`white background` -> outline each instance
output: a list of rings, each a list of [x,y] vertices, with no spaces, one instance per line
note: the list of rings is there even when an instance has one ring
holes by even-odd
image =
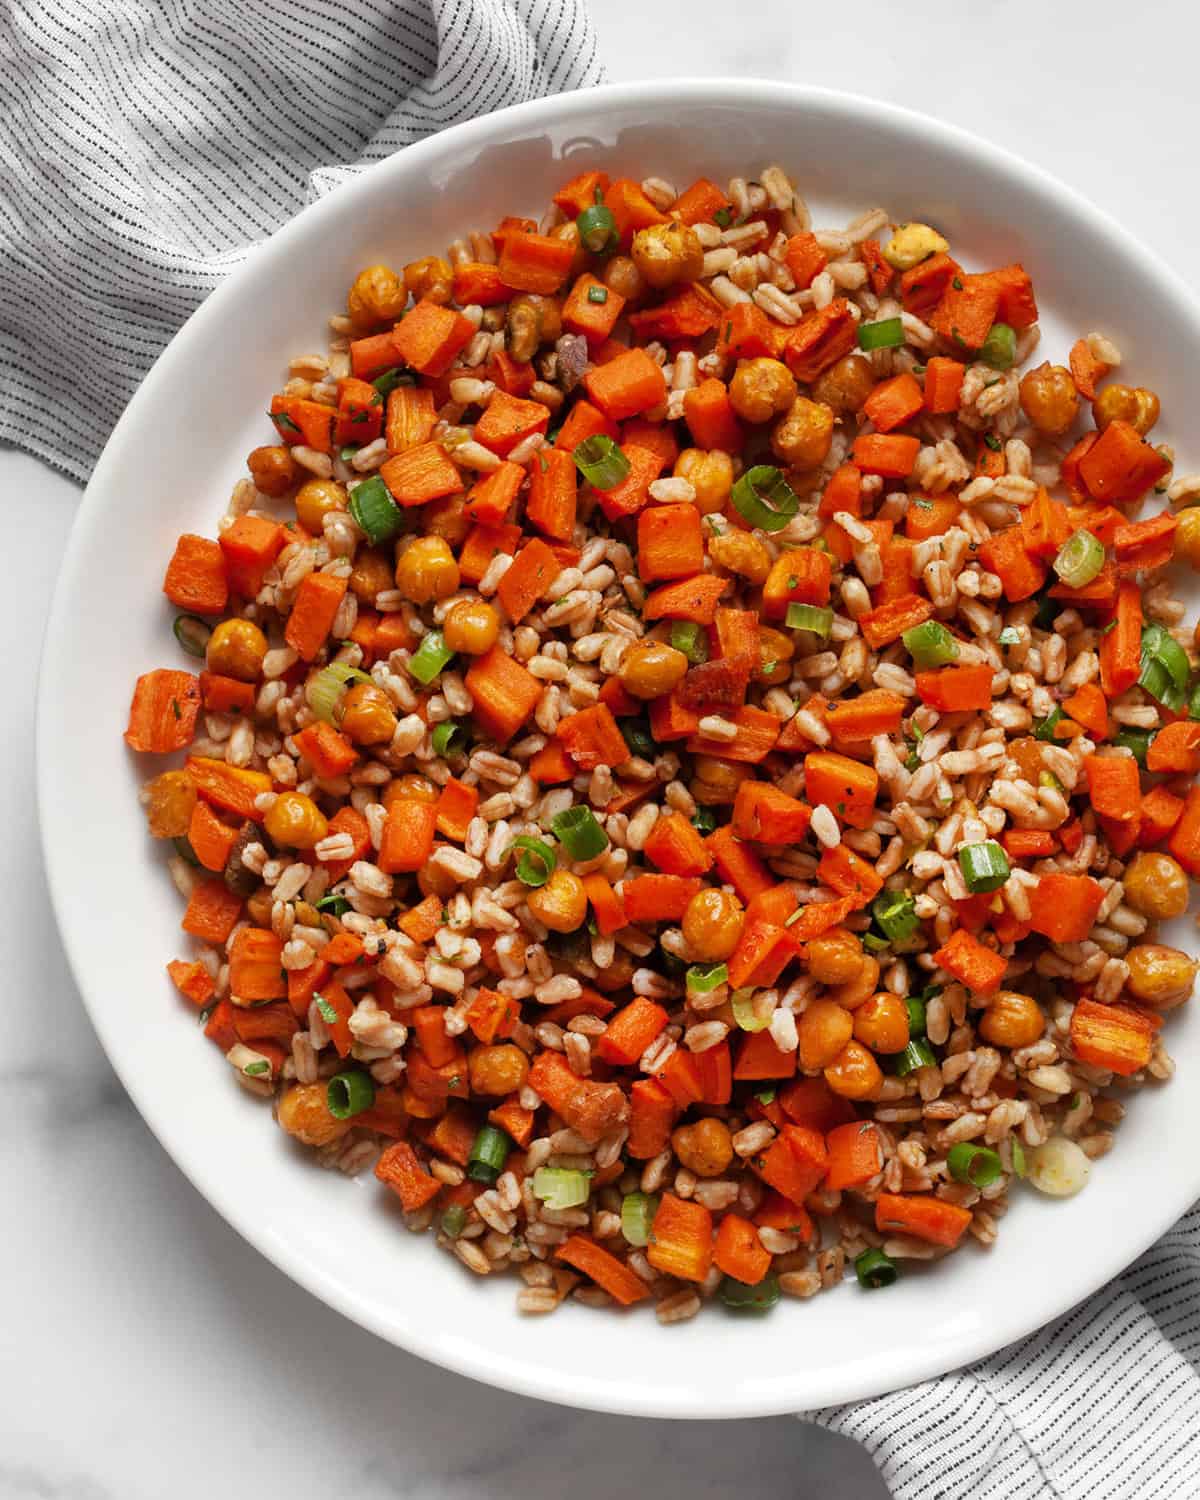
[[[7,1294],[0,1336],[0,1499],[131,1500],[260,1494],[436,1497],[440,1500],[596,1500],[636,1488],[662,1496],[872,1500],[883,1494],[863,1453],[789,1419],[720,1425],[651,1423],[581,1414],[494,1392],[433,1369],[361,1332],[291,1285],[227,1228],[174,1169],[124,1098],[91,1033],[61,955],[40,867],[33,800],[32,720],[37,654],[52,584],[80,491],[27,457],[0,449],[0,491],[8,530],[0,634],[6,645],[0,732],[0,884],[4,918],[0,943],[0,1109],[5,1149],[0,1167],[0,1283]],[[1196,11],[1192,5],[1063,0],[905,0],[803,8],[791,0],[591,0],[611,79],[722,73],[800,81],[873,94],[972,128],[1073,182],[1195,284]],[[803,138],[789,166],[803,177]],[[97,900],[120,900],[119,877]]]

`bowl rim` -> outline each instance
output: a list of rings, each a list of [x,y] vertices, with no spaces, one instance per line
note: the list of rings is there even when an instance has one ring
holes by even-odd
[[[531,1363],[517,1348],[509,1351],[447,1335],[427,1338],[381,1315],[368,1298],[331,1279],[305,1256],[303,1246],[281,1241],[247,1212],[239,1189],[228,1189],[195,1136],[144,1080],[103,1001],[103,985],[90,979],[85,954],[71,933],[66,857],[51,834],[55,664],[66,652],[74,582],[83,569],[90,537],[101,524],[108,476],[134,442],[149,388],[169,378],[200,334],[221,318],[252,267],[268,268],[284,259],[315,225],[351,209],[392,173],[414,173],[449,150],[466,150],[524,128],[551,127],[600,110],[678,105],[758,106],[802,112],[809,107],[891,131],[937,136],[938,145],[985,164],[1001,175],[1019,175],[1034,192],[1052,196],[1125,255],[1132,255],[1200,330],[1200,305],[1180,275],[1103,209],[1043,168],[961,127],[907,107],[835,88],[717,75],[613,84],[535,99],[448,127],[365,168],[302,210],[276,231],[197,307],[155,360],[109,436],[74,518],[48,615],[39,666],[35,734],[38,827],[51,902],[72,977],[106,1056],[148,1127],[186,1178],[239,1235],[300,1286],[371,1333],[458,1374],[532,1398],[597,1411],[673,1419],[760,1417],[817,1408],[795,1394],[741,1396],[734,1382],[717,1412],[699,1390],[631,1402],[612,1381],[597,1381],[581,1392],[557,1389],[553,1370]],[[882,1372],[856,1368],[829,1382],[821,1406],[865,1399],[933,1378],[987,1356],[1064,1315],[1125,1269],[1177,1220],[1200,1190],[1200,1177],[1185,1197],[1181,1177],[1179,1198],[1142,1206],[1140,1229],[1123,1239],[1119,1255],[1096,1253],[1071,1287],[1069,1302],[1043,1291],[1007,1320],[1002,1345],[982,1332],[914,1346]]]

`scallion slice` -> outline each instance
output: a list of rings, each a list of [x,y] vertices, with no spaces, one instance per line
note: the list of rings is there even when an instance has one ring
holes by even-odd
[[[572,450],[574,462],[585,479],[595,489],[607,492],[619,485],[630,473],[630,463],[615,442],[605,434],[595,434],[581,442]]]
[[[179,644],[186,653],[199,659],[204,659],[212,628],[206,621],[193,614],[179,614],[173,622],[173,632]]]
[[[326,1092],[326,1100],[329,1111],[338,1120],[350,1119],[373,1106],[375,1095],[374,1083],[368,1073],[358,1070],[349,1070],[337,1074],[329,1079]]]
[[[1095,535],[1086,529],[1080,529],[1075,531],[1061,547],[1054,559],[1053,566],[1055,572],[1070,588],[1081,588],[1093,581],[1102,571],[1105,559],[1105,548]]]
[[[352,682],[370,683],[372,679],[367,673],[344,662],[334,662],[322,668],[309,679],[305,687],[305,697],[309,706],[318,719],[331,724],[335,721],[337,704],[348,685]]]
[[[973,894],[989,893],[998,889],[1009,879],[1010,867],[1006,853],[998,841],[988,840],[983,842],[964,846],[958,850],[958,860],[968,890]]]
[[[454,658],[455,653],[447,647],[442,632],[437,629],[426,633],[417,650],[411,657],[408,663],[408,669],[411,676],[423,685],[429,685]]]
[[[979,1188],[987,1187],[999,1178],[1003,1169],[999,1155],[992,1149],[967,1142],[958,1142],[951,1146],[946,1159],[950,1173],[958,1181]]]
[[[370,382],[380,396],[386,397],[393,390],[402,385],[410,385],[414,383],[412,375],[400,366],[390,368]]]
[[[686,986],[689,993],[705,994],[710,993],[728,980],[728,969],[725,962],[705,965],[694,965],[687,969]]]
[[[892,1285],[898,1278],[898,1269],[894,1261],[882,1250],[871,1248],[861,1253],[854,1261],[855,1272],[860,1285],[865,1289],[878,1289]]]
[[[1139,766],[1146,767],[1148,748],[1154,735],[1154,731],[1124,726],[1115,737],[1114,744],[1130,749]]]
[[[1139,685],[1172,711],[1180,711],[1184,705],[1189,673],[1188,659],[1183,649],[1164,627],[1154,622],[1143,627],[1141,642],[1141,666]]]
[[[949,664],[958,658],[959,646],[951,632],[938,621],[930,620],[904,631],[901,638],[918,670],[930,670]]]
[[[644,1247],[649,1243],[652,1224],[660,1202],[658,1195],[639,1192],[629,1193],[623,1198],[621,1208],[621,1224],[623,1236],[628,1243],[639,1248]]]
[[[708,660],[708,637],[702,626],[693,621],[676,621],[671,624],[670,644],[673,648],[683,653],[692,665],[698,665]]]
[[[733,505],[750,526],[768,532],[781,531],[799,511],[799,500],[778,468],[767,465],[755,465],[740,476],[732,488]]]
[[[859,323],[857,331],[857,338],[860,349],[867,351],[898,347],[904,344],[904,327],[900,316],[869,323]]]
[[[717,818],[713,808],[705,806],[698,806],[695,814],[691,820],[692,824],[702,835],[707,836],[717,829]]]
[[[1014,1136],[1011,1139],[1011,1156],[1013,1171],[1016,1176],[1023,1179],[1027,1173],[1027,1163],[1023,1145],[1018,1137]]]
[[[403,516],[382,479],[377,474],[356,486],[350,494],[349,507],[351,516],[364,533],[371,545],[378,546],[394,538],[402,528]]]
[[[923,1038],[926,1030],[926,1003],[923,997],[909,995],[905,1001],[908,1018],[910,1040],[914,1038]]]
[[[339,918],[350,910],[350,904],[346,897],[336,894],[331,894],[323,897],[315,903],[316,910]]]
[[[581,1170],[546,1167],[540,1167],[535,1170],[532,1180],[532,1191],[549,1209],[557,1211],[566,1210],[586,1203],[590,1195],[590,1174]]]
[[[343,445],[339,450],[339,458],[345,463],[349,463],[358,450],[358,445],[351,444]]]
[[[469,1155],[467,1173],[468,1179],[490,1185],[495,1183],[503,1169],[513,1143],[507,1133],[491,1125],[484,1125],[477,1134]]]
[[[789,603],[785,619],[787,628],[808,631],[822,638],[828,638],[831,633],[834,613],[832,608],[800,603]]]
[[[1033,734],[1036,739],[1045,742],[1055,742],[1055,728],[1062,719],[1063,715],[1062,709],[1056,706],[1047,717],[1034,723]]]
[[[573,860],[584,861],[594,858],[605,850],[609,844],[608,836],[599,824],[590,808],[582,805],[574,805],[555,815],[551,821],[552,830]]]
[[[862,943],[868,952],[875,954],[884,952],[889,947],[889,940],[879,932],[867,931],[862,935]]]
[[[609,293],[607,287],[594,285],[588,288],[587,295],[587,302],[602,305],[607,302]]]
[[[736,1023],[741,1030],[751,1033],[761,1032],[770,1026],[771,1015],[761,1017],[756,1014],[754,1006],[754,996],[755,992],[752,987],[735,990],[731,998],[731,1009]]]
[[[769,1273],[757,1284],[749,1285],[727,1275],[723,1276],[719,1286],[718,1293],[723,1304],[732,1311],[740,1313],[765,1314],[775,1307],[780,1300],[781,1294],[777,1274]]]
[[[655,754],[655,744],[648,725],[643,719],[632,717],[623,717],[618,721],[619,729],[632,756],[651,757]]]
[[[872,914],[881,931],[892,941],[904,941],[912,937],[918,930],[920,923],[915,911],[915,898],[911,892],[889,890],[880,894],[872,904]]]
[[[456,1239],[461,1233],[466,1224],[467,1218],[467,1211],[462,1203],[452,1203],[446,1209],[442,1215],[440,1223],[441,1232],[451,1239]]]
[[[521,835],[514,839],[509,852],[518,849],[522,851],[515,870],[518,879],[525,885],[532,888],[538,888],[546,884],[556,867],[557,857],[551,845],[533,836]]]
[[[979,360],[997,370],[1007,370],[1013,365],[1016,355],[1016,332],[1011,326],[1001,322],[993,324],[979,352]]]
[[[467,734],[465,727],[460,723],[453,720],[445,720],[435,725],[431,737],[431,743],[435,754],[444,757],[461,753],[466,748]]]
[[[575,222],[581,242],[586,250],[594,254],[601,254],[615,247],[619,237],[615,218],[611,210],[602,204],[595,204],[583,210]]]
[[[895,1058],[894,1070],[897,1076],[903,1077],[923,1067],[936,1065],[936,1058],[931,1048],[926,1040],[919,1038],[910,1040],[904,1051]]]

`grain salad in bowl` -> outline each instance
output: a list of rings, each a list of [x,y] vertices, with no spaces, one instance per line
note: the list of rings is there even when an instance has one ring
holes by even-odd
[[[1151,441],[1159,398],[1114,378],[1120,352],[1096,332],[1041,363],[1034,282],[1021,264],[972,270],[936,228],[869,210],[845,229],[816,229],[791,178],[776,165],[754,179],[676,187],[589,171],[564,185],[541,221],[512,217],[398,270],[375,264],[356,277],[325,352],[298,356],[269,408],[278,441],[253,449],[214,539],[182,535],[165,571],[176,639],[204,668],[161,667],[138,678],[125,739],[139,753],[187,753],[142,793],[151,834],[165,842],[195,948],[167,968],[244,1085],[322,1164],[378,1176],[405,1216],[477,1274],[516,1270],[522,1311],[653,1302],[661,1322],[686,1321],[708,1300],[751,1312],[837,1284],[852,1269],[865,1290],[894,1282],[903,1263],[993,1241],[1013,1190],[1076,1193],[1112,1142],[1128,1087],[1171,1075],[1162,1022],[1192,991],[1196,962],[1158,939],[1157,924],[1183,915],[1200,861],[1200,693],[1192,693],[1197,652],[1166,573],[1176,554],[1200,564],[1200,476],[1172,477],[1173,454]]]

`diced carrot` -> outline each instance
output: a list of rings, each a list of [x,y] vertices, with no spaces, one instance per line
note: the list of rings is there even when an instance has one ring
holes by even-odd
[[[665,1028],[668,1020],[667,1012],[654,1002],[644,997],[637,997],[607,1021],[607,1028],[595,1043],[595,1051],[605,1061],[615,1066],[631,1067]]]
[[[1030,597],[1042,587],[1046,576],[1046,569],[1043,563],[1031,554],[1025,544],[1025,534],[1020,526],[1013,526],[992,536],[979,548],[979,558],[985,568],[1000,578],[1005,598],[1015,603]]]
[[[1070,1026],[1071,1045],[1075,1054],[1082,1062],[1126,1077],[1148,1066],[1153,1052],[1154,1037],[1161,1023],[1160,1018],[1132,1006],[1098,1003],[1089,999],[1080,999],[1073,1010]]]
[[[830,477],[825,486],[817,511],[819,516],[832,518],[840,510],[857,517],[862,515],[861,472],[854,464],[843,463]]]
[[[569,218],[576,218],[586,209],[601,201],[610,181],[608,174],[598,170],[589,170],[570,180],[551,199]]]
[[[437,895],[430,895],[402,915],[397,924],[404,933],[418,943],[426,943],[432,940],[443,923],[443,903]]]
[[[1169,851],[1188,873],[1195,877],[1200,877],[1200,787],[1193,786],[1188,792],[1180,815],[1168,843]]]
[[[508,1133],[522,1150],[527,1149],[532,1140],[535,1120],[535,1112],[522,1107],[519,1102],[519,1097],[514,1095],[489,1111],[488,1120]]]
[[[526,517],[543,534],[557,540],[569,541],[574,532],[577,502],[577,469],[569,453],[556,448],[546,448],[536,455],[531,465],[529,488],[526,504]]]
[[[667,216],[657,209],[644,192],[639,182],[626,178],[619,178],[612,181],[605,192],[604,202],[615,218],[621,249],[627,251],[636,230],[670,222]]]
[[[539,538],[533,538],[522,548],[501,580],[496,594],[513,624],[517,624],[530,612],[563,568],[546,543]]]
[[[560,742],[550,741],[533,756],[528,764],[529,772],[540,785],[551,785],[571,780],[574,776],[576,769]]]
[[[877,1127],[870,1121],[853,1121],[836,1127],[828,1132],[826,1139],[828,1162],[825,1185],[831,1192],[861,1187],[883,1169],[883,1155]]]
[[[201,703],[200,679],[190,673],[167,669],[157,669],[138,677],[131,702],[128,722],[123,738],[130,748],[141,752],[163,754],[181,749],[192,742]]]
[[[698,1283],[705,1280],[712,1262],[712,1214],[703,1205],[694,1201],[681,1199],[668,1191],[663,1195],[654,1219],[651,1240],[646,1252],[647,1259],[655,1269],[679,1279]]]
[[[926,411],[935,415],[945,415],[957,412],[966,368],[962,362],[941,356],[933,356],[927,361],[923,399]]]
[[[975,351],[981,348],[992,326],[996,322],[999,303],[999,288],[988,276],[968,274],[951,279],[929,321],[931,326],[958,350]]]
[[[1115,563],[1110,560],[1104,564],[1099,574],[1089,583],[1078,588],[1072,588],[1064,583],[1056,583],[1049,590],[1049,598],[1063,601],[1064,604],[1085,605],[1097,610],[1111,611],[1117,603],[1119,581]]]
[[[643,849],[644,856],[662,873],[685,876],[702,875],[712,868],[713,858],[698,830],[680,813],[667,810],[660,815],[647,836]]]
[[[1072,346],[1069,356],[1069,365],[1071,374],[1079,394],[1089,401],[1095,399],[1097,382],[1110,373],[1112,366],[1097,358],[1093,352],[1087,339],[1081,338]]]
[[[784,260],[799,289],[807,289],[818,274],[823,271],[829,259],[812,232],[801,232],[788,237],[784,252]]]
[[[643,343],[656,339],[671,342],[699,340],[717,326],[725,310],[715,297],[698,283],[689,283],[676,290],[655,306],[639,310],[630,315],[629,323],[637,339]]]
[[[245,1008],[234,1006],[233,1025],[239,1041],[271,1059],[273,1064],[272,1072],[276,1073],[291,1050],[291,1041],[299,1029],[299,1022],[284,1000]]]
[[[732,1061],[729,1042],[723,1041],[695,1056],[702,1086],[702,1099],[704,1103],[723,1106],[729,1104],[732,1096]]]
[[[1100,741],[1110,736],[1111,729],[1105,696],[1096,683],[1085,683],[1061,703],[1062,710],[1085,728],[1094,740]],[[1200,769],[1199,761],[1196,769]]]
[[[398,798],[389,806],[378,857],[379,868],[389,874],[411,872],[422,869],[432,853],[437,821],[436,805],[409,798]]]
[[[877,384],[867,398],[863,410],[878,432],[889,433],[908,424],[925,408],[925,394],[912,373],[904,372]]]
[[[600,933],[606,936],[627,925],[627,918],[620,898],[607,879],[602,874],[594,873],[583,878],[584,888]]]
[[[549,409],[540,402],[523,400],[498,390],[491,398],[473,430],[475,440],[491,451],[503,457],[528,438],[536,434],[545,432],[549,419]]]
[[[733,408],[725,383],[710,375],[684,395],[684,416],[696,445],[707,450],[719,449],[729,453],[740,452],[744,439],[743,428]]]
[[[736,728],[734,740],[711,738],[698,731],[687,740],[687,748],[690,753],[709,755],[740,763],[757,764],[764,760],[774,747],[780,732],[780,721],[774,715],[751,705],[743,705],[726,715]]]
[[[789,930],[797,943],[804,943],[827,932],[844,921],[849,914],[858,908],[858,898],[856,894],[849,894],[830,901],[816,901],[806,906]]]
[[[593,1142],[625,1121],[628,1108],[620,1085],[577,1077],[562,1054],[542,1050],[534,1060],[529,1072],[529,1084],[545,1103],[571,1127]]]
[[[945,713],[972,711],[986,712],[991,708],[993,668],[986,664],[944,668],[915,673],[916,692],[923,703]]]
[[[840,1095],[834,1094],[823,1076],[797,1078],[778,1091],[778,1102],[786,1119],[796,1125],[805,1127],[823,1135],[855,1119],[853,1104]]]
[[[524,397],[528,394],[536,380],[536,372],[531,364],[518,362],[504,349],[492,351],[484,370],[485,376],[510,396]]]
[[[1184,800],[1176,796],[1160,785],[1154,788],[1142,798],[1138,826],[1138,847],[1149,848],[1166,839],[1173,831],[1181,819],[1185,805]]]
[[[735,799],[731,824],[734,833],[742,839],[770,844],[788,844],[801,842],[808,830],[812,816],[812,808],[768,782],[747,780],[739,786]]]
[[[555,447],[570,454],[578,444],[595,435],[604,435],[616,442],[620,435],[617,426],[587,400],[578,399],[571,407],[555,441]]]
[[[441,1182],[428,1173],[411,1145],[404,1141],[398,1141],[385,1149],[375,1167],[375,1176],[395,1192],[405,1212],[415,1212],[436,1197],[442,1186]]]
[[[754,1223],[761,1228],[771,1228],[795,1235],[803,1242],[811,1244],[816,1236],[812,1218],[809,1213],[801,1204],[795,1203],[774,1189],[769,1189],[753,1217]]]
[[[758,1285],[770,1270],[772,1258],[760,1241],[756,1225],[733,1212],[725,1214],[719,1225],[713,1251],[713,1264],[724,1274],[745,1285]]]
[[[637,568],[639,577],[647,582],[691,577],[703,571],[704,549],[700,513],[693,503],[672,503],[648,507],[639,514],[637,526]]]
[[[950,1249],[956,1246],[970,1223],[972,1215],[968,1210],[928,1195],[906,1196],[882,1192],[876,1200],[875,1225],[879,1233],[901,1232]]]
[[[681,687],[677,687],[671,693],[652,700],[649,706],[651,733],[656,743],[668,743],[689,737],[697,731],[701,714],[683,701]]]
[[[276,395],[272,397],[269,414],[284,444],[302,444],[326,455],[332,451],[335,414],[332,407],[305,398]]]
[[[873,239],[868,239],[861,242],[858,247],[860,260],[867,269],[870,287],[877,297],[882,297],[891,287],[894,275],[894,270],[884,257],[878,241]]]
[[[252,711],[256,695],[256,685],[202,669],[199,677],[201,697],[204,709],[209,712],[238,714]]]
[[[828,1154],[823,1133],[808,1126],[784,1124],[780,1133],[762,1155],[751,1159],[752,1168],[762,1180],[792,1202],[802,1204],[805,1198],[816,1189],[824,1177],[828,1166]]]
[[[390,457],[383,463],[378,472],[397,504],[403,507],[412,507],[461,491],[463,487],[462,477],[440,443],[431,441],[405,450]]]
[[[302,581],[297,591],[285,630],[285,640],[303,660],[311,663],[324,646],[348,586],[348,578],[328,573],[310,573]]]
[[[759,855],[746,844],[737,838],[728,824],[709,835],[705,842],[722,880],[732,885],[742,903],[748,903],[757,896],[774,888],[777,882]]]
[[[658,422],[645,415],[626,420],[621,427],[622,443],[642,447],[658,454],[662,460],[664,469],[672,467],[682,451],[672,426],[664,422]]]
[[[350,341],[350,359],[353,376],[369,382],[386,371],[395,367],[403,362],[396,346],[393,330]]]
[[[1116,419],[1107,426],[1079,462],[1079,476],[1087,492],[1094,500],[1105,503],[1126,504],[1140,499],[1170,471],[1170,464],[1158,450],[1145,441],[1133,426],[1124,420]]]
[[[1141,796],[1138,763],[1130,754],[1104,756],[1093,754],[1084,757],[1083,762],[1091,804],[1097,815],[1119,822],[1135,821],[1139,817]],[[1200,745],[1200,725],[1179,724],[1171,727],[1195,730],[1194,739]],[[1162,730],[1152,743],[1152,747],[1169,730]],[[1200,769],[1200,757],[1196,765]]]
[[[1030,895],[1032,929],[1055,943],[1081,942],[1087,938],[1105,898],[1105,889],[1090,876],[1052,873],[1042,876],[1037,887]]]
[[[206,802],[197,799],[190,820],[187,837],[191,847],[202,867],[216,873],[223,871],[228,860],[230,852],[238,838],[238,830],[220,821]]]
[[[282,943],[275,933],[266,929],[246,926],[240,929],[234,938],[230,951],[230,992],[242,1004],[283,998],[288,992],[287,973],[281,966]]]
[[[186,763],[186,769],[199,795],[217,807],[245,818],[261,822],[263,815],[255,805],[257,797],[271,791],[271,779],[266,773],[229,766],[226,762],[212,758],[192,756]]]
[[[466,839],[469,826],[479,802],[479,793],[476,786],[468,786],[452,776],[443,786],[435,806],[437,831],[446,838],[461,843]]]
[[[1007,968],[1007,961],[1003,956],[988,948],[960,927],[933,956],[935,964],[949,972],[970,990],[983,995],[994,993],[999,987]]]
[[[363,857],[371,847],[370,828],[364,815],[355,808],[348,805],[340,808],[329,821],[329,834],[344,833],[350,835],[352,846],[350,855],[341,861],[326,861],[324,867],[329,873],[331,884],[343,878],[355,862]]]
[[[495,557],[502,554],[512,556],[522,533],[517,525],[507,524],[499,527],[475,526],[468,535],[459,553],[459,569],[463,581],[469,584],[478,584]]]
[[[365,947],[361,939],[349,932],[341,931],[333,936],[321,951],[322,959],[338,968],[358,964],[365,954]]]
[[[599,492],[600,508],[611,522],[637,514],[649,504],[649,487],[657,478],[665,466],[665,458],[657,447],[645,447],[631,442],[622,444],[620,451],[629,464],[629,471],[621,481],[608,490]]]
[[[1200,723],[1189,719],[1167,724],[1154,735],[1150,742],[1147,755],[1147,769],[1152,772],[1194,775],[1200,771]]]
[[[867,905],[882,888],[883,881],[871,865],[843,843],[824,851],[818,864],[817,875],[820,881],[841,896],[853,898],[857,909]]]
[[[474,324],[460,313],[423,298],[403,318],[395,327],[391,337],[400,361],[422,374],[435,379],[445,374],[476,331]]]
[[[617,766],[630,759],[630,752],[613,715],[606,705],[598,703],[560,720],[556,733],[558,739],[578,768],[583,771],[593,771],[598,765]]]
[[[1054,854],[1058,847],[1058,841],[1052,832],[1041,830],[1007,828],[1001,835],[1001,842],[1010,859],[1024,859],[1048,857]]]
[[[178,990],[187,1000],[198,1008],[203,1008],[212,998],[215,993],[215,981],[202,963],[173,960],[167,964],[167,972]]]
[[[879,734],[892,735],[896,733],[908,708],[908,701],[899,694],[883,689],[871,689],[864,693],[830,704],[825,711],[824,720],[838,749],[861,747]]]
[[[805,792],[811,806],[826,805],[845,823],[855,828],[867,828],[874,817],[879,778],[873,767],[834,752],[816,751],[805,756]]]
[[[492,306],[508,301],[511,296],[511,290],[504,282],[497,264],[469,261],[456,266],[453,272],[453,299],[461,308],[473,304],[485,307]]]
[[[630,923],[650,923],[681,920],[691,899],[701,887],[699,878],[660,874],[642,874],[622,882],[620,893],[627,918]]]
[[[715,222],[715,215],[731,206],[725,193],[715,184],[702,176],[681,193],[670,209],[670,218],[688,225],[704,222]]]
[[[1052,560],[1072,533],[1066,507],[1062,502],[1052,499],[1044,487],[1039,487],[1033,501],[1023,512],[1021,526],[1023,544],[1031,555],[1046,561]]]
[[[383,432],[384,412],[384,400],[372,384],[352,376],[338,380],[338,404],[334,438],[338,445],[362,446],[375,441]]]
[[[484,526],[498,526],[504,522],[526,477],[523,466],[504,460],[498,468],[482,478],[471,488],[463,509],[472,521]]]
[[[639,1160],[647,1160],[659,1154],[667,1145],[678,1108],[672,1096],[660,1082],[652,1078],[640,1078],[630,1087],[630,1130],[627,1148],[630,1157]]]
[[[224,554],[218,542],[191,534],[183,534],[178,539],[164,579],[163,592],[177,608],[199,614],[221,614],[229,601]]]
[[[391,455],[428,443],[436,422],[436,410],[432,391],[426,387],[398,386],[388,394],[385,432],[386,448]]]
[[[859,626],[864,638],[873,649],[878,650],[896,640],[907,630],[933,617],[933,607],[929,601],[915,594],[909,594],[898,599],[892,600],[859,616]]]
[[[646,1283],[622,1261],[584,1234],[572,1233],[555,1251],[555,1256],[584,1274],[622,1306],[630,1306],[651,1295]]]
[[[181,925],[183,930],[196,937],[218,946],[224,945],[241,915],[243,899],[229,890],[221,879],[204,879],[195,881]]]
[[[474,701],[473,716],[480,728],[500,744],[507,743],[531,715],[542,693],[543,684],[497,644],[482,656],[476,658],[464,677],[465,684]]]
[[[729,984],[734,990],[748,987],[765,988],[774,984],[783,970],[797,956],[797,946],[788,930],[760,917],[745,920],[735,949],[728,961]]]
[[[826,369],[850,352],[856,346],[857,322],[845,298],[836,298],[824,307],[806,314],[787,336],[782,353],[783,359],[799,381],[811,383]]]
[[[1135,582],[1122,582],[1119,588],[1115,611],[1115,625],[1101,639],[1099,651],[1101,687],[1108,698],[1115,698],[1137,683],[1140,672],[1141,636],[1143,615],[1140,589]]]
[[[1137,572],[1149,572],[1166,565],[1174,555],[1174,535],[1178,525],[1178,517],[1164,511],[1138,522],[1119,526],[1114,534],[1114,544],[1119,575],[1125,578]]]
[[[724,358],[734,360],[762,357],[777,357],[790,329],[769,318],[765,312],[752,302],[738,302],[722,318],[716,351]]]
[[[316,776],[323,778],[331,778],[346,774],[358,759],[358,752],[348,738],[323,721],[317,721],[295,734],[294,739],[301,754],[308,762]]]
[[[899,281],[900,297],[904,310],[924,316],[938,304],[954,278],[961,276],[962,267],[947,254],[940,253],[928,258],[902,274]]]
[[[763,613],[769,620],[785,617],[790,603],[821,605],[829,603],[833,563],[828,552],[808,547],[783,551],[773,564],[763,585]]]
[[[698,573],[694,577],[667,584],[653,591],[647,598],[643,607],[643,619],[649,622],[662,618],[689,620],[706,625],[713,624],[718,601],[729,586],[729,580],[712,574]]]
[[[997,312],[997,319],[1021,332],[1038,321],[1038,310],[1031,279],[1020,263],[1013,263],[1007,266],[986,274],[997,290],[999,298]]]
[[[852,462],[864,472],[890,478],[907,478],[912,472],[920,446],[920,439],[914,436],[881,433],[861,435],[854,440],[852,451]]]
[[[593,369],[585,376],[585,384],[592,403],[611,420],[620,421],[656,406],[666,398],[666,384],[661,367],[641,348],[633,348],[606,364]]]

